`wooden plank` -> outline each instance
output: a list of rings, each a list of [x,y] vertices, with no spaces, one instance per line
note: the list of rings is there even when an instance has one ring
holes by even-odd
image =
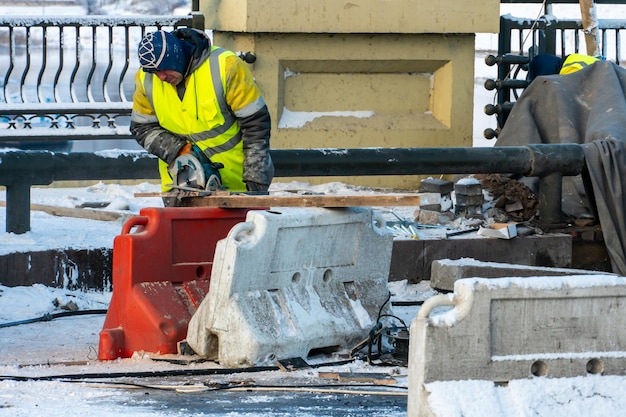
[[[318,372],[318,377],[326,379],[334,379],[340,382],[348,382],[371,383],[378,385],[395,385],[397,381],[387,373],[372,373],[366,372],[362,373],[356,372]]]
[[[171,196],[179,195],[182,207],[209,207],[232,208],[279,207],[325,207],[332,208],[358,206],[373,206],[377,207],[396,206],[415,206],[435,204],[440,203],[440,194],[436,193],[402,194],[347,195],[258,195],[236,194],[194,195],[194,193],[174,194],[175,193],[157,195],[144,193],[135,195],[136,197]]]
[[[129,217],[132,214],[99,210],[80,208],[74,208],[54,206],[38,204],[31,204],[29,209],[37,211],[42,211],[55,216],[79,218],[104,221],[115,221]],[[0,207],[6,207],[6,202],[4,201],[0,201]]]

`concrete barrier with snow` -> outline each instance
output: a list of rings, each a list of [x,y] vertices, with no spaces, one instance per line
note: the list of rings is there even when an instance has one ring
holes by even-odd
[[[434,416],[428,401],[428,384],[439,381],[483,380],[495,383],[506,383],[512,380],[536,377],[572,377],[593,374],[626,375],[626,278],[613,275],[579,275],[558,277],[553,276],[520,278],[467,278],[456,281],[453,293],[432,297],[426,301],[411,324],[410,335],[408,417]]]
[[[385,220],[368,208],[325,209],[321,208],[280,208],[269,211],[250,211],[245,222],[237,225],[217,244],[209,292],[189,322],[187,342],[197,354],[216,360],[224,366],[239,367],[270,363],[276,360],[297,357],[305,358],[318,352],[328,352],[350,347],[366,337],[377,321],[378,314],[388,312],[388,280],[393,237],[386,230]]]

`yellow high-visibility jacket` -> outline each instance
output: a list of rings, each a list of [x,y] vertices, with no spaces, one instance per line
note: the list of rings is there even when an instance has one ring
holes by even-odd
[[[600,59],[595,57],[581,54],[571,54],[567,56],[560,70],[559,74],[563,75],[572,73],[577,71],[600,60]]]
[[[160,170],[163,192],[168,191],[172,182],[168,167],[175,159],[178,152],[185,143],[195,144],[214,162],[223,164],[225,168],[219,169],[223,185],[231,191],[246,191],[245,181],[251,181],[263,184],[271,183],[273,168],[269,154],[269,114],[261,93],[247,65],[233,52],[210,45],[203,56],[193,58],[192,69],[178,88],[162,81],[153,74],[138,70],[135,79],[136,86],[131,121],[131,131],[143,147],[160,158]],[[241,120],[251,127],[249,135],[242,135]]]

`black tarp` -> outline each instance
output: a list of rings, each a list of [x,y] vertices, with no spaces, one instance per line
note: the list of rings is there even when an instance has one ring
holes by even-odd
[[[626,198],[623,178],[626,168],[626,70],[609,61],[600,61],[575,73],[563,75],[538,76],[524,91],[514,106],[494,146],[522,146],[528,144],[557,143],[578,143],[584,148],[586,170],[580,176],[563,178],[562,208],[565,215],[571,218],[595,217],[600,223],[604,239],[614,272],[626,276],[626,222],[625,218]],[[535,187],[537,179],[525,179],[531,187]]]

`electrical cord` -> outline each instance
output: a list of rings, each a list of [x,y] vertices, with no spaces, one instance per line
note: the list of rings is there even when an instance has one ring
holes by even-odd
[[[81,383],[88,386],[97,388],[128,389],[151,389],[163,391],[173,391],[177,393],[192,393],[226,391],[254,391],[258,392],[269,391],[327,393],[357,395],[407,396],[408,387],[404,386],[385,385],[385,390],[380,389],[382,385],[372,384],[314,384],[292,385],[243,384],[239,383],[227,384],[210,384],[204,383],[169,385],[143,384],[124,382],[96,382],[72,380],[67,382]],[[377,390],[364,390],[361,388],[380,388]],[[346,387],[359,389],[345,389]]]
[[[237,368],[221,368],[199,369],[184,369],[157,371],[121,372],[68,374],[37,376],[0,375],[0,381],[7,380],[26,381],[76,380],[114,378],[124,378],[129,377],[140,378],[163,377],[192,376],[223,375],[241,373],[249,373],[280,370],[279,366],[253,366],[255,367]],[[315,364],[309,364],[309,368],[318,368],[328,366],[335,366],[344,365],[355,361],[353,359],[337,361]]]
[[[367,350],[365,356],[368,364],[373,365],[395,365],[395,364],[382,361],[378,363],[374,363],[375,360],[379,359],[384,355],[382,343],[383,336],[382,334],[384,330],[390,331],[400,329],[405,330],[408,334],[408,327],[404,321],[398,316],[391,314],[383,314],[384,307],[390,302],[391,294],[389,291],[386,301],[381,306],[378,313],[375,326],[370,330],[367,338],[357,348],[353,349],[352,354],[366,346],[367,346]],[[402,325],[401,327],[393,326],[389,326],[385,329],[381,322],[381,318],[389,317],[399,321]],[[377,349],[377,353],[374,352],[374,345]]]
[[[106,314],[108,310],[104,309],[98,309],[94,310],[86,310],[68,311],[57,313],[47,313],[40,317],[18,321],[4,323],[0,323],[0,328],[4,328],[33,323],[38,322],[44,322],[53,320],[53,319],[71,316],[89,315],[96,314]]]

